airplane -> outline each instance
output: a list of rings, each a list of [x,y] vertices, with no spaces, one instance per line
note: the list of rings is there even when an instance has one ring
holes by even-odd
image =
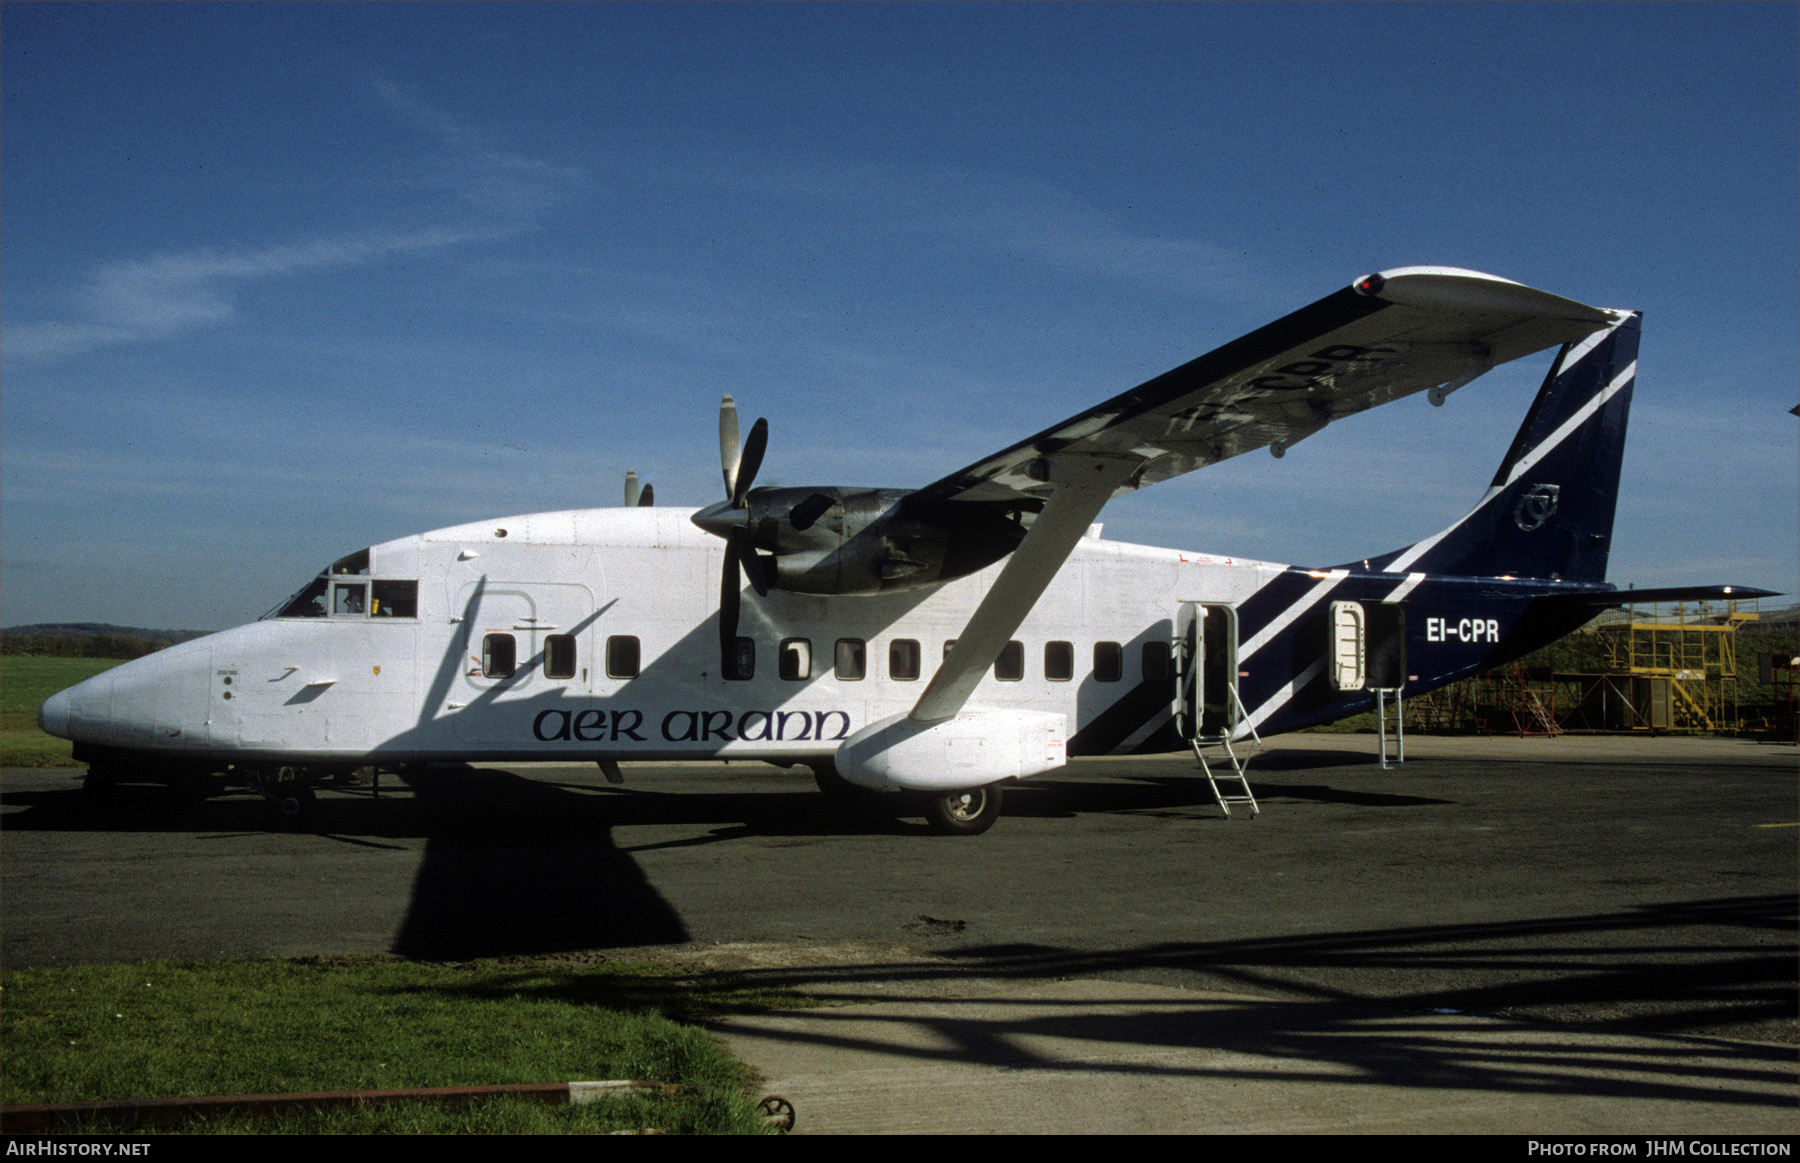
[[[1596,308],[1495,276],[1448,267],[1403,267],[1366,276],[1304,308],[919,489],[754,486],[769,440],[765,419],[741,439],[735,401],[725,396],[719,424],[725,500],[698,510],[656,507],[630,474],[624,507],[536,513],[458,525],[374,545],[336,560],[260,620],[130,661],[49,698],[37,714],[43,730],[71,741],[97,799],[123,779],[255,790],[283,817],[309,815],[315,786],[360,767],[408,771],[435,761],[593,761],[616,783],[622,761],[746,759],[811,767],[822,791],[848,798],[870,791],[911,792],[938,833],[978,835],[999,818],[1004,785],[1060,768],[1070,756],[1156,753],[1247,741],[1368,710],[1384,692],[1420,693],[1527,654],[1625,601],[1764,597],[1769,591],[1720,585],[1623,592],[1604,580],[1640,332],[1639,313]],[[1264,446],[1278,458],[1337,419],[1423,391],[1437,405],[1495,365],[1561,346],[1490,486],[1463,518],[1417,543],[1337,566],[1313,568],[1107,541],[1093,523],[1107,500]]]

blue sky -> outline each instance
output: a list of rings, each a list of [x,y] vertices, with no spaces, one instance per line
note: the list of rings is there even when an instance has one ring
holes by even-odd
[[[1797,397],[1800,9],[1793,4],[542,5],[5,4],[1,6],[0,612],[5,624],[72,620],[211,629],[253,619],[331,559],[372,542],[489,515],[617,503],[627,467],[654,481],[661,503],[700,506],[720,497],[715,414],[724,391],[773,427],[761,483],[919,486],[1378,269],[1422,263],[1473,267],[1647,319],[1610,577],[1644,586],[1726,581],[1797,591]],[[1103,515],[1109,537],[1319,565],[1416,541],[1460,516],[1488,481],[1541,377],[1547,357],[1501,368],[1434,410],[1418,397],[1337,424],[1281,460],[1252,454],[1114,503]]]

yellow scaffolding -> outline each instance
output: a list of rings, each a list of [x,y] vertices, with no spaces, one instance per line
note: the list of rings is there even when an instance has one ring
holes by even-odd
[[[1666,603],[1636,607],[1604,616],[1592,630],[1608,650],[1610,675],[1621,705],[1608,716],[1622,729],[1652,731],[1710,731],[1740,729],[1737,705],[1737,664],[1735,634],[1740,626],[1759,619],[1760,614],[1737,603],[1701,603]]]

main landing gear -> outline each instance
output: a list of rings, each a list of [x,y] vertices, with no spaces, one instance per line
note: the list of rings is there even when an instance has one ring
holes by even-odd
[[[923,811],[928,825],[939,834],[966,836],[983,834],[999,820],[1002,808],[1002,790],[999,782],[982,787],[945,794],[919,793],[910,797]],[[882,803],[904,799],[892,793],[875,792],[850,783],[840,775],[828,760],[808,761],[819,790],[834,807],[850,813],[883,812]],[[893,813],[904,815],[904,810]]]
[[[930,795],[925,799],[926,819],[930,827],[941,834],[969,836],[984,833],[1000,818],[1002,806],[1002,790],[999,783],[941,795]]]

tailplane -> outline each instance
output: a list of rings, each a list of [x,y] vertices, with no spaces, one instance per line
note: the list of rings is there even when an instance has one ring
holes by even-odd
[[[1401,551],[1370,560],[1372,567],[1389,572],[1420,572],[1475,576],[1509,576],[1597,582],[1605,579],[1640,335],[1640,314],[1628,312],[1620,322],[1562,348],[1485,495],[1467,515],[1448,528]]]

